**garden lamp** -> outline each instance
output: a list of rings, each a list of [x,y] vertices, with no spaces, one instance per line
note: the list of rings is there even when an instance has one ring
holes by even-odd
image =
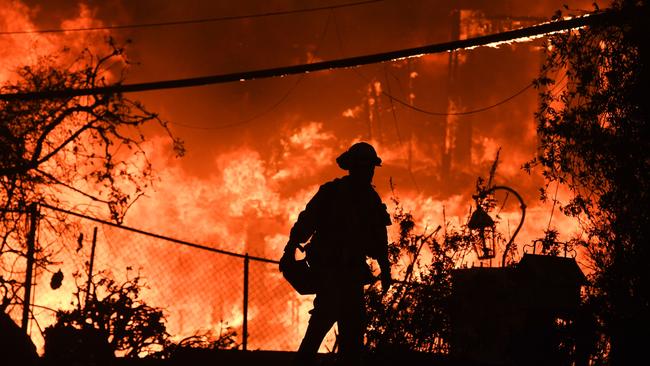
[[[480,259],[489,259],[495,257],[495,222],[480,205],[477,205],[477,209],[473,212],[468,224],[468,228],[478,234],[481,246],[481,252],[477,251]]]

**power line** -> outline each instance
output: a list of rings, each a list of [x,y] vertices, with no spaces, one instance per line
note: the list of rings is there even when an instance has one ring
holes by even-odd
[[[96,222],[105,225],[151,237],[194,248],[245,259],[267,263],[275,264],[279,264],[279,261],[263,257],[254,256],[228,251],[207,246],[150,232],[123,225],[119,225],[110,221],[104,220],[76,212],[54,206],[44,203],[39,203],[39,207],[44,207],[51,210],[74,216]],[[395,280],[394,282],[416,285],[421,285],[417,283]]]
[[[278,265],[279,261],[266,258],[247,255],[228,251],[186,241],[142,230],[127,226],[121,225],[115,223],[90,216],[80,213],[49,205],[41,202],[38,206],[43,207],[69,215],[78,217],[121,229],[152,237],[164,240],[178,244],[222,254],[242,258],[248,258],[252,260],[269,263],[274,263]]]
[[[522,94],[529,89],[535,84],[529,82],[525,87],[514,94],[498,102],[491,105],[467,111],[459,112],[439,112],[429,111],[410,104],[387,93],[382,91],[382,93],[390,99],[406,107],[425,114],[435,116],[455,116],[468,115],[483,112],[501,105],[506,103],[513,99]]]
[[[488,106],[461,112],[436,112],[423,109],[394,96],[390,89],[390,84],[387,76],[385,76],[389,91],[381,90],[381,94],[389,98],[394,117],[394,109],[393,102],[396,102],[408,108],[418,112],[433,116],[453,116],[468,115],[482,112],[496,107],[506,103],[511,100],[520,95],[533,86],[534,86],[534,82],[528,83],[525,87],[514,94],[494,104]],[[342,40],[337,23],[335,23],[336,27],[336,32],[340,48],[343,48]],[[363,80],[368,83],[372,82],[366,76],[355,70],[355,73]],[[384,68],[384,73],[386,73],[386,68]],[[398,130],[398,139],[400,134]]]
[[[179,123],[170,121],[169,123],[183,127],[192,129],[207,130],[218,130],[236,127],[247,124],[271,112],[285,101],[305,78],[306,74],[300,74],[300,75],[281,97],[262,111],[246,119],[217,126],[206,127]],[[314,51],[314,55],[318,53],[322,45],[330,25],[333,13],[334,10],[331,10],[328,15],[322,32],[318,41],[318,45]],[[312,61],[313,57],[309,57],[308,63]]]
[[[191,87],[275,77],[319,71],[353,67],[436,53],[446,52],[533,37],[582,27],[610,20],[616,12],[606,11],[590,15],[556,21],[505,32],[472,38],[380,53],[312,63],[281,67],[190,78],[149,82],[133,84],[115,84],[101,87],[77,89],[47,90],[34,92],[5,93],[0,95],[0,100],[8,101],[13,100],[28,100],[72,97],[88,95],[136,92],[155,90]]]
[[[238,121],[216,126],[200,126],[176,122],[172,121],[168,121],[170,124],[190,129],[209,131],[225,129],[236,127],[247,124],[269,113],[279,106],[285,101],[304,79],[304,73],[287,89],[285,93],[272,104],[262,111],[245,119]]]
[[[227,16],[206,18],[174,21],[146,23],[120,25],[91,27],[69,28],[38,29],[34,30],[8,31],[0,32],[0,35],[13,35],[26,34],[49,33],[77,32],[107,30],[147,28],[172,26],[183,25],[207,23],[245,19],[258,18],[294,14],[312,12],[358,6],[381,2],[385,0],[368,0],[357,2],[326,6],[270,12],[246,15]]]

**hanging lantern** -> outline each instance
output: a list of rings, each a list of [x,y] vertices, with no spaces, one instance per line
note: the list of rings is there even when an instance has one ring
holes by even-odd
[[[477,249],[478,259],[490,259],[495,257],[495,244],[496,240],[495,225],[494,221],[480,205],[477,205],[477,209],[472,214],[468,223],[468,228],[478,235],[479,239],[480,249]]]

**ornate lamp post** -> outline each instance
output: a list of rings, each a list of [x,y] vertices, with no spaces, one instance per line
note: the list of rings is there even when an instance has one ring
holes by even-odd
[[[480,246],[480,250],[475,248],[479,259],[490,259],[495,257],[495,222],[487,213],[478,202],[477,207],[473,213],[468,223],[468,227],[469,229],[478,233]]]
[[[477,249],[478,259],[490,259],[496,257],[496,223],[483,208],[479,201],[493,193],[497,190],[504,190],[512,194],[518,199],[522,213],[520,221],[515,231],[504,248],[502,256],[501,266],[505,266],[507,254],[510,250],[515,238],[522,226],[525,218],[525,210],[526,206],[520,195],[512,188],[505,186],[495,186],[482,191],[474,197],[476,201],[476,209],[472,214],[468,223],[468,228],[478,235],[480,245],[480,249]]]

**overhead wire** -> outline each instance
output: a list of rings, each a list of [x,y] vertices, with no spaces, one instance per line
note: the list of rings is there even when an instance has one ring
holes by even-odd
[[[394,96],[390,91],[386,92],[382,88],[381,93],[385,96],[390,99],[391,103],[394,101],[408,108],[424,114],[436,116],[456,116],[473,114],[482,112],[499,106],[506,103],[522,94],[534,85],[533,81],[514,94],[494,104],[472,110],[459,112],[436,112],[423,109]],[[337,38],[338,38],[339,46],[342,50],[342,38],[337,23],[335,22]],[[367,82],[371,81],[366,77],[355,69],[353,69],[358,76]],[[388,79],[386,75],[386,80],[388,84]]]
[[[209,130],[217,130],[235,127],[247,124],[271,112],[285,101],[305,78],[307,74],[300,74],[298,78],[278,100],[262,111],[244,120],[218,126],[211,126],[209,127],[192,125],[169,121],[170,124],[192,129]],[[331,10],[328,15],[324,28],[319,38],[317,47],[314,51],[314,55],[321,49],[324,40],[330,26],[333,10]],[[312,55],[308,61],[309,62],[313,61],[314,56]]]
[[[523,88],[515,93],[504,99],[496,103],[483,107],[467,111],[457,112],[440,112],[430,111],[410,104],[392,95],[384,93],[387,97],[404,106],[408,108],[416,111],[422,113],[433,116],[460,116],[474,114],[479,113],[495,108],[508,102],[512,100],[534,86],[534,83],[531,82]]]
[[[159,234],[127,226],[77,212],[44,203],[41,203],[40,206],[45,208],[65,214],[75,216],[109,226],[144,235],[171,242],[176,244],[195,248],[240,258],[247,258],[251,260],[277,264],[279,261],[263,257],[252,256],[247,254],[238,253],[188,241],[174,238]]]
[[[504,32],[471,38],[398,50],[319,62],[289,66],[232,73],[171,80],[164,80],[132,84],[114,84],[100,87],[77,89],[47,90],[31,92],[4,93],[0,95],[0,100],[28,100],[56,98],[103,94],[138,92],[154,90],[191,87],[275,77],[319,71],[354,67],[411,57],[416,57],[426,54],[440,53],[526,38],[582,27],[599,22],[609,21],[620,14],[610,11],[605,11],[591,15],[555,21]],[[523,90],[508,99],[512,99],[526,90]],[[421,109],[423,113],[431,112]],[[524,88],[531,88],[532,84]],[[461,112],[467,114],[471,112]]]
[[[128,29],[161,27],[196,24],[237,20],[267,17],[313,12],[358,6],[381,2],[386,0],[367,0],[362,1],[332,5],[307,8],[269,12],[253,14],[215,17],[173,21],[159,22],[101,26],[91,27],[65,28],[40,29],[13,31],[1,31],[0,35],[11,35],[28,34],[51,33],[77,32],[92,31]]]
[[[519,91],[500,101],[491,105],[467,111],[457,112],[442,112],[430,111],[414,105],[403,100],[395,96],[390,91],[386,92],[382,88],[381,93],[388,98],[391,102],[396,102],[408,108],[421,113],[434,116],[457,116],[474,114],[483,112],[497,107],[508,102],[513,99],[522,94],[535,85],[532,81]],[[336,21],[334,23],[337,37],[340,49],[343,49],[342,39],[338,25]],[[358,76],[367,82],[371,81],[357,70],[353,69]],[[388,79],[386,76],[386,81],[388,84]]]
[[[391,108],[395,108],[393,106],[393,102],[396,102],[412,110],[432,116],[461,116],[479,113],[495,108],[512,100],[525,92],[529,89],[534,86],[534,82],[531,82],[517,92],[502,100],[493,104],[483,107],[467,111],[457,112],[437,112],[424,109],[407,102],[397,97],[390,92],[390,85],[388,92],[381,90],[381,93],[391,101]],[[335,21],[335,27],[340,49],[343,50],[343,43],[337,22]],[[355,69],[354,72],[367,82],[371,82],[369,79]],[[389,83],[387,75],[386,78],[386,83]],[[384,73],[386,69],[384,65]],[[395,113],[393,109],[393,117]],[[399,137],[399,130],[398,132],[398,139]]]

